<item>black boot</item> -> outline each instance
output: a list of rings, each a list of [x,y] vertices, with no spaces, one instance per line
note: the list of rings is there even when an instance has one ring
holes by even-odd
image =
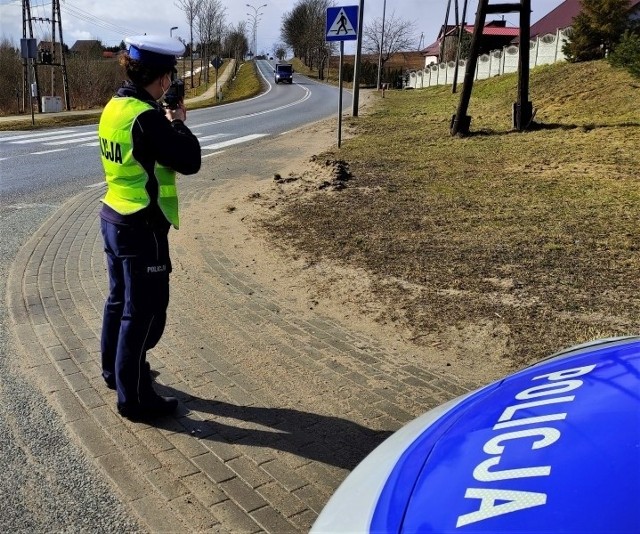
[[[140,403],[128,403],[124,404],[118,403],[117,406],[118,411],[122,416],[132,420],[141,420],[162,417],[172,414],[178,406],[178,401],[176,397],[161,396],[154,392],[146,394]]]

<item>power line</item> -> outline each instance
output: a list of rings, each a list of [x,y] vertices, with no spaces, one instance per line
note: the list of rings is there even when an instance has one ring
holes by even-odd
[[[123,36],[139,33],[141,32],[112,23],[97,17],[86,11],[74,5],[70,1],[65,1],[64,4],[66,12],[73,17],[88,23],[101,29]]]

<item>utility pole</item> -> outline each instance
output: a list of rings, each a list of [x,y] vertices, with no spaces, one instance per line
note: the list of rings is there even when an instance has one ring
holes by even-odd
[[[462,37],[464,34],[466,23],[466,14],[467,10],[468,0],[464,0],[463,8],[462,13],[458,35],[458,40],[456,50],[455,64],[453,83],[452,93],[457,93],[457,84],[459,67],[461,47]],[[456,11],[457,9],[457,0],[456,1]]]
[[[518,3],[489,4],[489,0],[480,0],[476,18],[469,56],[466,64],[465,77],[461,96],[457,112],[452,118],[450,126],[450,135],[468,135],[471,118],[467,113],[481,44],[481,40],[487,14],[519,12],[520,16],[520,30],[517,101],[513,105],[513,127],[519,131],[527,130],[533,118],[533,109],[532,104],[529,100],[529,59],[531,0],[522,0]]]
[[[359,0],[358,26],[358,30],[354,68],[353,88],[352,105],[352,116],[356,117],[358,116],[359,96],[359,82],[361,67],[360,65],[361,61],[362,35],[363,29],[364,0]]]
[[[56,80],[55,71],[56,67],[61,67],[62,73],[63,89],[66,109],[70,111],[70,102],[66,63],[66,57],[64,53],[64,44],[62,28],[60,5],[60,0],[52,0],[52,18],[43,20],[51,23],[52,27],[51,50],[48,51],[46,63],[44,60],[44,53],[39,59],[40,65],[45,64],[49,65],[51,72],[51,96],[55,96],[56,88]],[[23,95],[26,105],[27,83],[27,79],[31,76],[27,76],[27,70],[32,68],[35,87],[35,92],[28,86],[28,93],[33,95],[37,100],[38,111],[42,113],[42,103],[38,72],[38,58],[35,61],[24,60],[23,65],[24,88]],[[30,0],[22,0],[23,30],[23,38],[27,38],[27,30],[28,28],[29,38],[33,38],[33,30],[32,21],[36,19],[31,16],[31,11]],[[57,32],[60,38],[60,46],[59,50],[60,56],[59,61],[56,52],[56,23],[57,25]]]
[[[385,28],[386,4],[386,0],[384,0],[383,6],[382,25],[380,44],[378,66],[377,87],[378,92],[381,86],[382,64],[382,58],[384,42]]]
[[[35,96],[37,100],[38,111],[42,112],[41,105],[38,77],[38,72],[36,67],[36,63],[34,59],[24,59],[23,62],[23,106],[26,110],[27,102],[27,95],[29,95],[29,101],[32,106],[32,99]],[[23,39],[34,39],[31,11],[30,0],[22,0],[23,34]],[[35,83],[35,95],[33,89]],[[27,33],[27,26],[28,28],[28,36]]]

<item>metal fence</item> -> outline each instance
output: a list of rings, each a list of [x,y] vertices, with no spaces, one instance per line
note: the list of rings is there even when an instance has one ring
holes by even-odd
[[[486,79],[503,74],[517,72],[518,66],[519,46],[511,45],[478,57],[475,79],[479,80]],[[566,59],[562,50],[564,44],[568,39],[570,28],[559,30],[555,34],[547,34],[530,41],[530,67],[554,63]],[[456,61],[450,61],[446,63],[432,64],[424,69],[410,72],[406,86],[417,89],[440,85],[447,85],[453,83]],[[466,65],[466,60],[460,60],[458,67],[458,82],[463,82]]]

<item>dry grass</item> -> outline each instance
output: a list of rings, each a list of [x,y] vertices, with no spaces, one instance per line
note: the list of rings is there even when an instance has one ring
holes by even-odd
[[[566,346],[597,337],[638,332],[640,263],[640,89],[627,74],[601,62],[576,65],[560,64],[532,71],[531,98],[538,111],[536,130],[525,133],[510,132],[511,106],[516,94],[516,76],[507,76],[476,84],[470,108],[472,136],[452,139],[447,131],[460,95],[451,95],[451,87],[388,93],[369,115],[348,122],[355,135],[338,150],[321,155],[320,160],[346,160],[353,175],[344,189],[317,186],[327,173],[317,167],[318,180],[305,195],[293,194],[269,226],[273,234],[307,256],[309,262],[328,260],[349,268],[365,269],[374,281],[372,297],[385,303],[387,311],[378,318],[410,329],[417,344],[423,336],[453,327],[493,323],[495,331],[505,336],[511,365],[515,367]]]

